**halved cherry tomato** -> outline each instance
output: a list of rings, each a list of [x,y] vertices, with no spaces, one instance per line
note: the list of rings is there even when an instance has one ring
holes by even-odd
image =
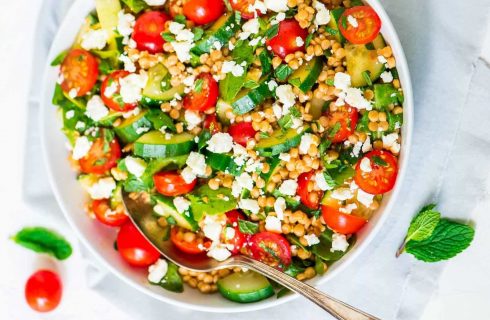
[[[395,184],[398,171],[397,159],[393,154],[388,151],[380,150],[374,150],[365,155],[362,159],[359,160],[356,166],[356,173],[354,177],[355,183],[364,191],[371,194],[382,194],[391,190]],[[365,158],[370,159],[371,169],[370,173],[363,171],[360,167],[361,161]]]
[[[307,30],[300,27],[299,23],[294,19],[292,18],[284,20],[279,23],[279,27],[278,34],[271,39],[268,39],[266,42],[267,47],[271,47],[272,51],[279,57],[284,58],[289,54],[293,53],[297,51],[304,51],[305,45],[305,40],[308,34]]]
[[[118,70],[113,72],[105,78],[101,85],[101,98],[106,106],[115,111],[126,112],[132,110],[137,107],[137,103],[124,103],[120,91],[121,87],[119,82],[121,78],[123,78],[129,75],[129,72],[122,70]]]
[[[339,19],[338,24],[341,33],[348,41],[354,44],[367,44],[374,40],[377,36],[381,28],[381,20],[375,11],[370,6],[356,6],[344,11],[344,12]],[[356,22],[352,25],[348,20],[354,18]],[[353,18],[349,18],[350,15]]]
[[[256,132],[253,127],[251,122],[241,122],[239,123],[235,123],[231,124],[228,130],[228,132],[232,137],[235,142],[243,146],[246,146],[249,140],[254,138],[256,133]]]
[[[99,200],[94,200],[92,203],[92,209],[98,221],[106,225],[115,227],[120,226],[127,222],[129,218],[126,214],[122,205],[122,204],[113,210],[110,206],[108,199],[103,199]]]
[[[164,30],[166,21],[170,19],[165,13],[158,11],[150,11],[144,13],[136,20],[133,33],[132,38],[136,43],[138,50],[143,51],[147,51],[152,54],[163,52],[163,46],[165,42],[161,35]]]
[[[258,10],[254,10],[256,11],[254,13],[250,8],[255,2],[255,0],[230,0],[230,4],[233,10],[238,11],[241,13],[241,17],[245,19],[251,19],[255,17],[256,15],[259,16],[263,14]]]
[[[191,232],[179,227],[172,227],[171,232],[170,238],[172,243],[181,251],[188,254],[200,254],[204,252],[206,248],[210,246],[210,242],[205,238],[199,234],[195,234],[191,241],[187,241],[184,233]]]
[[[358,109],[345,105],[338,108],[337,111],[327,113],[328,123],[329,129],[335,129],[336,125],[338,127],[338,131],[330,139],[333,143],[337,143],[345,141],[350,135],[354,133],[358,120]]]
[[[175,171],[171,171],[167,172],[160,172],[154,175],[153,178],[155,186],[158,192],[166,196],[177,196],[189,193],[195,186],[197,182],[197,179],[190,183],[187,183],[181,175]]]
[[[48,312],[54,310],[60,303],[62,295],[62,285],[60,277],[52,271],[48,270],[39,270],[30,276],[27,281],[25,287],[25,297],[27,302],[32,309],[39,312]]]
[[[121,150],[118,141],[114,138],[110,143],[105,140],[103,131],[101,131],[100,135],[101,136],[94,140],[92,145],[87,155],[79,160],[80,167],[82,172],[87,173],[99,174],[103,174],[109,170],[117,165],[117,161],[121,156]]]
[[[263,231],[252,236],[250,240],[250,250],[253,258],[263,262],[279,269],[283,269],[289,265],[292,261],[291,254],[290,244],[282,235],[266,231]]]
[[[221,16],[222,16],[225,10],[225,6],[223,0],[189,0],[184,3],[183,10],[186,17],[195,23],[199,25],[207,24],[212,22],[216,20]]]
[[[249,235],[241,232],[238,224],[238,220],[243,220],[245,219],[244,215],[237,210],[233,210],[226,213],[227,219],[227,224],[223,231],[223,243],[228,244],[233,246],[233,248],[228,248],[232,254],[238,254],[243,246],[248,241]],[[227,228],[231,228],[234,230],[233,237],[229,238],[227,236]]]
[[[315,183],[313,180],[316,174],[313,170],[309,172],[303,173],[298,177],[298,186],[297,193],[299,196],[302,203],[307,207],[314,210],[318,209],[320,201],[323,195],[323,191],[315,191],[309,188],[310,180],[312,187]]]
[[[345,234],[350,234],[355,233],[361,229],[365,225],[367,221],[360,217],[350,214],[343,213],[338,210],[338,207],[327,205],[322,205],[321,209],[323,218],[328,227],[338,233]]]
[[[214,107],[217,101],[219,92],[218,84],[211,74],[207,73],[201,73],[196,79],[196,83],[200,80],[203,82],[198,91],[194,90],[187,94],[184,98],[183,103],[183,107],[187,110],[201,111],[205,111],[210,108]]]
[[[64,59],[61,65],[60,70],[62,80],[61,87],[64,92],[68,93],[72,90],[76,90],[76,96],[79,97],[84,95],[90,91],[94,86],[97,80],[99,72],[98,69],[98,63],[95,57],[88,51],[81,49],[72,49]]]
[[[216,114],[210,114],[209,116],[208,114],[204,120],[204,121],[203,125],[205,129],[211,130],[212,135],[213,134],[219,132],[220,132],[220,125],[218,121],[217,120]]]
[[[156,262],[160,256],[160,254],[140,232],[133,224],[130,220],[123,225],[122,225],[117,236],[117,245],[118,251],[125,261],[131,265],[137,267],[146,267]]]

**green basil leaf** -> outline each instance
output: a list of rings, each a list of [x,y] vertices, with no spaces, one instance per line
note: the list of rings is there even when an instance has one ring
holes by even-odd
[[[43,227],[26,227],[17,232],[11,239],[16,243],[24,247],[39,253],[45,253],[50,255],[59,260],[66,260],[72,253],[72,248],[69,242],[62,236],[56,232]]]
[[[174,21],[179,23],[182,24],[186,25],[187,21],[186,22],[186,17],[184,15],[180,14],[174,17]]]
[[[225,101],[230,102],[234,99],[245,83],[246,75],[245,71],[242,76],[236,77],[231,73],[227,73],[225,79],[221,80],[219,83],[220,94]]]
[[[270,26],[266,31],[264,35],[267,39],[271,39],[275,37],[278,33],[279,29],[279,24],[275,24],[275,25]]]
[[[280,81],[284,81],[292,74],[293,70],[293,69],[286,64],[280,64],[275,70],[275,77]]]
[[[258,224],[256,223],[245,220],[238,219],[238,225],[240,232],[241,232],[245,234],[254,234],[258,232],[259,228]]]
[[[261,64],[262,71],[262,75],[265,75],[269,73],[272,69],[272,57],[271,53],[267,50],[263,50],[259,55],[259,59]]]
[[[65,51],[60,52],[53,60],[50,65],[53,66],[57,66],[61,64],[67,55],[69,51],[67,50],[63,50]]]

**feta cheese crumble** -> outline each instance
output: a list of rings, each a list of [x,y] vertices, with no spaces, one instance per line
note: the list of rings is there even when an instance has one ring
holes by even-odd
[[[216,153],[226,153],[232,150],[233,146],[233,138],[227,133],[223,133],[219,132],[215,134],[214,134],[208,142],[207,150]]]
[[[144,2],[150,6],[163,6],[166,2],[166,0],[144,0]]]
[[[232,73],[233,76],[238,77],[242,76],[244,73],[245,72],[244,67],[243,67],[232,60],[228,61],[223,62],[221,72],[225,74],[228,73]]]
[[[197,176],[205,176],[206,172],[206,164],[204,155],[201,154],[196,152],[191,152],[188,157],[186,161],[187,166],[191,168],[193,173]]]
[[[217,247],[213,247],[208,251],[207,255],[212,258],[213,258],[218,261],[223,261],[227,259],[231,256],[231,252],[229,250],[222,246],[215,246]]]
[[[284,218],[284,212],[286,209],[286,203],[284,198],[282,197],[277,197],[274,204],[274,210],[279,220],[283,220]]]
[[[124,161],[128,172],[139,178],[142,176],[147,167],[146,163],[143,159],[137,158],[131,156],[127,156]]]
[[[188,184],[192,183],[196,178],[197,177],[194,173],[192,169],[188,166],[181,171],[181,175],[185,182]]]
[[[109,37],[107,31],[103,29],[99,29],[97,30],[90,30],[84,34],[82,35],[82,39],[81,44],[82,48],[86,50],[91,50],[95,49],[100,50],[102,49],[106,46],[108,38]]]
[[[92,145],[92,142],[85,136],[81,136],[76,139],[75,144],[73,148],[72,158],[75,160],[79,160],[87,155]]]
[[[259,212],[260,208],[258,204],[257,200],[251,199],[240,199],[239,204],[239,208],[244,209],[242,210],[247,210],[255,214],[256,214]]]
[[[131,103],[136,103],[141,100],[142,96],[142,90],[146,85],[148,78],[146,71],[139,74],[133,73],[127,76],[119,79],[120,89],[120,94],[124,103],[133,104]]]
[[[294,196],[296,193],[298,186],[297,182],[294,180],[289,179],[284,181],[283,182],[279,188],[279,192],[284,195]]]
[[[360,203],[369,208],[373,202],[374,196],[374,195],[367,193],[361,189],[358,189],[357,192],[357,199]]]
[[[168,269],[168,265],[167,261],[162,259],[158,259],[155,263],[149,266],[148,271],[148,281],[151,283],[160,283],[161,281],[167,273]]]
[[[334,233],[332,236],[332,243],[331,252],[340,251],[345,252],[349,246],[349,244],[346,239],[346,236],[342,234]]]
[[[315,1],[314,0],[313,5],[314,8],[317,12],[315,16],[314,23],[317,27],[319,26],[328,24],[330,21],[330,15],[329,11],[324,4],[319,1]]]
[[[320,190],[325,191],[333,189],[327,182],[326,180],[323,172],[318,172],[317,174],[316,172],[315,178],[314,180],[317,186]]]
[[[115,180],[111,177],[106,177],[98,180],[98,181],[87,188],[87,192],[89,193],[91,198],[95,200],[102,199],[107,199],[111,197],[113,191],[116,187],[116,185]]]
[[[316,244],[320,243],[320,241],[318,237],[314,234],[306,234],[308,235],[304,235],[305,240],[307,241],[307,245],[310,246],[316,245]]]
[[[385,72],[381,73],[380,77],[383,81],[385,83],[391,83],[394,79],[392,73],[389,71],[383,71]]]
[[[109,111],[107,107],[105,107],[104,103],[99,95],[93,95],[87,103],[85,114],[87,116],[93,120],[95,121],[99,121],[100,120],[109,114]]]
[[[188,210],[190,206],[190,202],[184,198],[182,197],[176,197],[173,199],[173,203],[179,213],[183,213],[187,211]]]
[[[265,229],[270,232],[281,233],[282,233],[281,222],[281,221],[278,217],[272,216],[267,216],[265,220]]]
[[[288,1],[286,0],[264,0],[264,3],[267,9],[276,12],[285,12],[289,10],[289,8],[287,4]]]
[[[371,162],[369,158],[365,157],[361,160],[360,165],[361,172],[362,171],[368,173],[372,171]]]
[[[337,188],[332,192],[331,197],[338,200],[342,201],[350,199],[354,196],[353,195],[352,191],[348,188]]]
[[[286,85],[281,85],[276,88],[276,94],[280,103],[282,103],[283,107],[283,115],[286,115],[291,107],[295,105],[296,99],[296,95],[294,94],[292,86],[288,84],[284,84]]]
[[[199,113],[199,112],[194,111],[190,110],[186,110],[184,116],[187,123],[187,129],[190,130],[191,130],[198,126],[202,121],[202,119]]]
[[[309,149],[312,144],[314,144],[314,138],[313,140],[314,135],[309,133],[306,133],[302,135],[301,140],[299,147],[299,153],[302,154],[307,154]]]
[[[351,85],[351,78],[349,74],[341,72],[337,72],[334,77],[334,84],[335,88],[342,90],[347,90]]]

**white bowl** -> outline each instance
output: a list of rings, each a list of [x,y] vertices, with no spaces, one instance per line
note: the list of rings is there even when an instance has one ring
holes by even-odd
[[[67,219],[84,245],[115,275],[137,289],[158,300],[179,306],[202,311],[219,312],[242,312],[263,309],[285,303],[297,297],[297,295],[291,295],[278,299],[274,297],[251,304],[237,304],[222,298],[219,294],[204,295],[188,287],[182,294],[173,293],[156,286],[149,285],[146,279],[146,270],[133,268],[127,265],[112,247],[117,234],[115,229],[106,227],[96,221],[89,219],[83,209],[86,198],[83,190],[76,180],[75,175],[67,160],[66,140],[61,131],[62,123],[57,113],[57,107],[52,105],[51,100],[57,77],[57,69],[52,67],[47,63],[44,78],[41,105],[41,136],[45,159],[51,185],[56,198]],[[312,279],[308,282],[314,286],[327,282],[338,274],[362,252],[381,228],[397,198],[405,173],[411,139],[413,116],[413,99],[408,67],[399,39],[387,15],[377,0],[365,1],[378,13],[383,23],[381,31],[387,42],[391,45],[397,61],[398,72],[404,92],[404,124],[402,130],[403,141],[400,160],[399,174],[394,190],[385,196],[379,210],[368,224],[358,235],[357,243],[340,261],[334,264],[324,276]],[[86,15],[95,8],[92,0],[77,0],[72,6],[64,20],[54,40],[49,56],[48,62],[64,49],[70,47]]]

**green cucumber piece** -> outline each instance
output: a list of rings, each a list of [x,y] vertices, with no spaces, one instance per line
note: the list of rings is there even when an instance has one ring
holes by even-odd
[[[205,33],[202,39],[197,42],[195,46],[191,50],[192,53],[199,55],[210,52],[217,42],[221,44],[221,46],[227,46],[229,41],[241,27],[241,18],[239,14],[235,13],[226,13],[219,18]]]
[[[320,57],[316,57],[304,64],[289,76],[288,82],[294,86],[295,86],[305,93],[307,93],[315,84],[322,70],[323,66],[323,62]]]
[[[216,109],[216,113],[219,120],[222,124],[229,125],[230,123],[230,119],[227,118],[226,113],[229,111],[233,111],[233,109],[231,105],[226,102],[222,99],[219,99],[217,102]]]
[[[119,126],[114,128],[115,133],[120,139],[125,144],[136,141],[140,137],[146,132],[152,129],[152,124],[147,117],[148,111],[141,111],[138,115],[125,119]]]
[[[297,146],[300,144],[302,135],[310,128],[306,127],[299,132],[295,129],[289,129],[285,131],[278,129],[273,132],[271,136],[260,140],[255,147],[255,150],[258,151],[261,156],[270,157],[288,151],[292,148]]]
[[[155,202],[158,207],[163,212],[155,212],[156,214],[164,217],[168,217],[170,216],[174,218],[178,226],[192,231],[196,231],[199,227],[197,223],[194,219],[191,213],[188,211],[181,213],[178,212],[173,203],[173,198],[164,196],[159,194],[152,196],[152,198]]]
[[[243,89],[239,92],[234,100],[231,104],[234,113],[238,115],[244,114],[252,110],[256,107],[262,103],[267,99],[273,97],[273,92],[269,88],[268,81],[268,77],[259,83],[259,86],[253,89]]]
[[[164,102],[172,100],[177,96],[183,96],[184,94],[185,85],[183,84],[176,87],[170,88],[170,79],[171,77],[166,67],[161,64],[157,64],[148,70],[148,80],[142,94],[143,94],[141,101],[142,104],[149,107],[158,107]]]
[[[386,83],[384,84],[375,84],[374,87],[375,103],[374,105],[376,109],[381,109],[387,107],[392,104],[397,105],[403,103],[403,97],[402,93],[395,88],[391,83]]]
[[[165,134],[159,131],[150,131],[139,138],[134,144],[134,155],[145,158],[163,158],[189,154],[196,144],[194,141],[195,136],[189,133],[173,134],[167,139]]]
[[[331,101],[327,101],[319,98],[313,97],[311,100],[310,111],[309,109],[309,114],[311,114],[314,120],[318,120],[327,109]]]
[[[196,221],[200,221],[205,215],[216,215],[223,214],[236,208],[237,206],[236,198],[231,194],[231,189],[223,187],[213,191],[207,184],[200,187],[187,196],[187,197],[191,203],[190,207]]]
[[[274,295],[274,289],[266,277],[257,273],[251,271],[234,273],[217,281],[218,289],[222,296],[232,301],[243,303],[249,303],[259,301],[270,297]]]
[[[330,20],[328,24],[328,28],[329,27],[333,30],[331,31],[336,31],[334,36],[338,42],[343,43],[344,43],[346,39],[344,37],[340,31],[338,24],[340,18],[345,10],[344,8],[336,8],[338,9],[330,10]]]
[[[378,61],[378,55],[376,50],[369,50],[363,45],[355,45],[349,44],[345,46],[346,54],[346,64],[347,72],[351,78],[351,85],[354,87],[362,87],[368,85],[367,81],[363,75],[364,71],[368,73],[372,82],[376,81],[384,70],[385,68],[383,64]]]
[[[243,172],[244,166],[237,165],[233,158],[231,154],[208,153],[206,156],[206,162],[212,169],[236,176],[238,176]]]

